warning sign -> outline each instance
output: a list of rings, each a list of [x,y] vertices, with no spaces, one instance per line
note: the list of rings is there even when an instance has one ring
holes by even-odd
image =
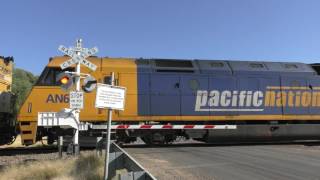
[[[70,94],[70,108],[73,109],[83,109],[83,92],[71,91]]]
[[[98,84],[97,87],[96,100],[95,107],[98,108],[106,108],[120,110],[124,110],[125,98],[125,94],[126,88],[124,87],[114,86],[103,84]]]

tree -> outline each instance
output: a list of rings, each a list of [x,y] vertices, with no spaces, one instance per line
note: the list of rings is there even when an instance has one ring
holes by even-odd
[[[16,95],[15,110],[14,108],[15,115],[19,110],[23,102],[24,102],[32,87],[35,83],[37,81],[38,77],[29,72],[22,69],[16,68],[13,71],[13,77],[12,92]]]

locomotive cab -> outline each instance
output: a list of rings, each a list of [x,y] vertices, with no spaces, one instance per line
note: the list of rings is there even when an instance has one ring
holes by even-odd
[[[28,145],[33,143],[45,136],[48,136],[48,141],[52,142],[57,138],[57,134],[61,132],[69,134],[73,130],[55,127],[49,128],[37,127],[38,113],[45,112],[59,112],[64,109],[69,107],[69,91],[65,91],[61,89],[60,84],[56,81],[57,77],[61,72],[68,71],[75,71],[75,65],[63,70],[60,68],[60,64],[68,60],[69,57],[63,56],[61,57],[57,57],[51,58],[48,64],[41,74],[37,82],[33,87],[22,106],[19,112],[18,119],[21,131],[22,144]],[[111,71],[116,72],[116,85],[118,82],[118,75],[117,71],[122,67],[119,65],[115,67],[111,65],[113,61],[117,62],[117,60],[107,60],[103,61],[102,58],[92,57],[87,58],[98,67],[94,72],[84,67],[81,68],[81,72],[94,77],[100,83],[108,83],[110,80],[110,75]],[[96,109],[94,105],[95,95],[95,91],[88,93],[84,93],[84,108],[80,114],[80,121],[85,122],[104,123],[106,120],[106,110],[100,109]],[[115,120],[119,113],[114,115]],[[74,91],[75,87],[69,90]]]

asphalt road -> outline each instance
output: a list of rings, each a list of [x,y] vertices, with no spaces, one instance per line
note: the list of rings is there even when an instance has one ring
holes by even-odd
[[[227,180],[295,180],[320,180],[320,146],[288,145],[254,145],[232,146],[213,146],[194,144],[192,145],[176,145],[172,147],[157,147],[150,148],[140,145],[136,145],[132,147],[126,147],[125,150],[131,155],[144,167],[152,174],[159,179],[204,179]]]

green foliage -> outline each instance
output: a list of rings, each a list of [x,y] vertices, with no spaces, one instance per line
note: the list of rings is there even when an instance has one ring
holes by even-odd
[[[38,77],[33,75],[31,72],[26,71],[22,69],[17,68],[13,70],[13,78],[12,91],[16,96],[15,109],[15,113],[17,113],[17,112],[29,93],[34,83],[37,81]]]

